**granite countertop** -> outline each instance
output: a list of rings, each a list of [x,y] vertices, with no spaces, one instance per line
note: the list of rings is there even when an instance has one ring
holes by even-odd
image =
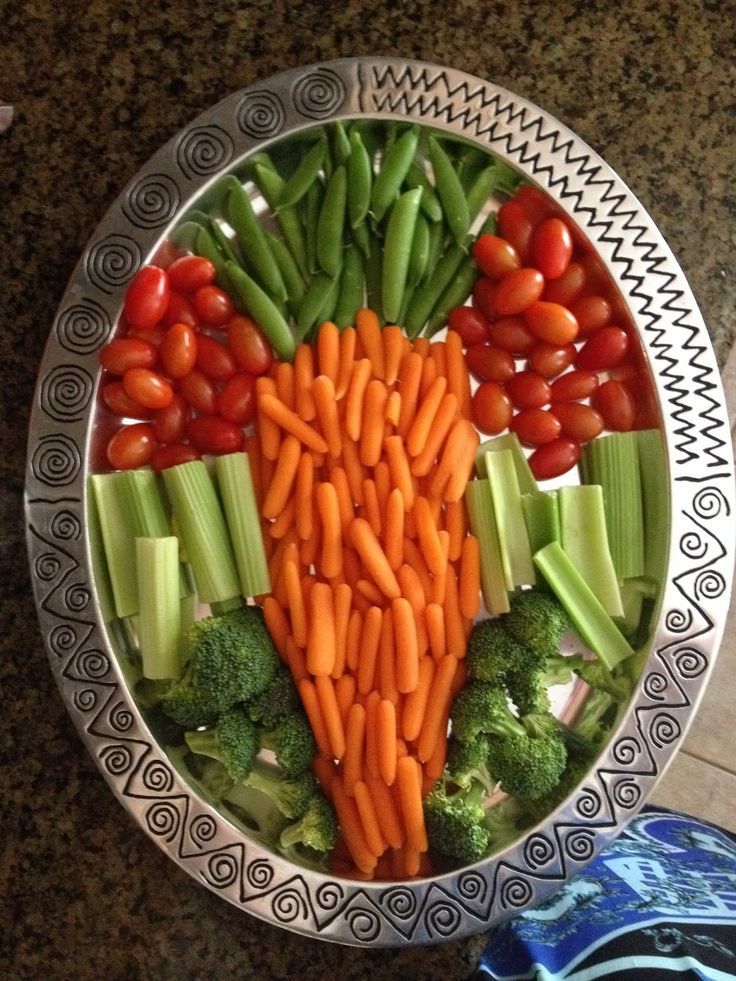
[[[353,950],[308,940],[263,924],[215,897],[180,870],[136,827],[111,794],[68,719],[47,666],[31,596],[21,509],[28,417],[39,360],[67,280],[92,231],[118,193],[153,152],[183,125],[226,94],[283,69],[340,56],[386,54],[450,64],[492,80],[545,108],[591,144],[624,179],[653,217],[681,263],[704,315],[721,364],[736,333],[736,198],[733,187],[733,152],[736,145],[736,10],[715,0],[651,0],[647,4],[581,0],[482,4],[471,0],[378,0],[373,5],[255,0],[230,4],[152,2],[68,4],[5,0],[0,35],[0,100],[16,106],[14,124],[0,139],[0,270],[1,430],[2,466],[0,577],[3,584],[0,653],[4,723],[0,729],[0,963],[7,978],[304,978],[468,978],[483,946],[483,937],[433,948],[409,948],[400,952]]]

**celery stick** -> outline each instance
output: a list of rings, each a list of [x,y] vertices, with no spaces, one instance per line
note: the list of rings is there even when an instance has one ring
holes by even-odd
[[[527,458],[515,433],[509,432],[492,438],[481,443],[476,454],[476,469],[480,477],[487,476],[485,457],[488,452],[492,452],[508,450],[512,452],[521,494],[535,493],[539,488],[529,466]]]
[[[506,613],[510,608],[504,575],[489,483],[488,478],[470,480],[466,486],[465,497],[470,528],[479,543],[481,582],[481,590],[487,611],[492,615]]]
[[[249,597],[270,593],[271,589],[268,565],[264,547],[259,511],[253,484],[248,454],[240,452],[219,456],[216,461],[216,475],[226,521],[229,530],[239,576],[242,596]]]
[[[576,631],[582,640],[609,670],[633,654],[633,650],[621,632],[602,606],[591,589],[557,542],[552,542],[534,554],[534,562],[565,609]]]
[[[522,494],[521,501],[532,554],[553,541],[560,541],[561,535],[557,491],[537,491],[533,493]]]
[[[581,471],[584,484],[599,484],[602,488],[610,550],[617,576],[620,580],[641,576],[644,571],[644,537],[641,486],[637,432],[614,433],[591,440],[584,446],[581,457]]]
[[[134,542],[136,533],[133,518],[127,504],[127,496],[123,491],[124,472],[113,472],[105,474],[91,475],[90,482],[96,501],[104,549],[117,616],[123,618],[136,614],[139,608],[137,583],[135,575],[135,549]]]
[[[663,580],[668,554],[670,532],[669,521],[669,486],[662,434],[658,429],[649,429],[636,432],[642,492],[644,540],[644,574],[660,585]]]
[[[502,562],[507,587],[511,592],[518,586],[533,585],[536,581],[531,549],[522,507],[518,478],[512,450],[506,449],[488,452],[484,461],[488,476],[501,553]]]
[[[107,624],[116,618],[115,603],[111,580],[105,553],[97,501],[94,490],[90,485],[90,491],[87,498],[87,526],[91,563],[100,611],[102,621]]]
[[[587,582],[610,617],[623,617],[624,613],[619,586],[609,547],[601,486],[590,484],[577,486],[566,486],[559,489],[558,494],[562,548],[585,581]]]
[[[196,588],[201,601],[210,604],[240,596],[240,587],[231,544],[225,521],[213,482],[204,463],[198,460],[171,467],[163,472],[164,483],[173,508],[176,524],[192,569]]]
[[[177,537],[136,537],[136,568],[138,584],[140,612],[139,629],[139,645],[144,677],[151,679],[179,678],[181,670],[179,649],[180,625],[180,598],[179,594],[180,572]]]

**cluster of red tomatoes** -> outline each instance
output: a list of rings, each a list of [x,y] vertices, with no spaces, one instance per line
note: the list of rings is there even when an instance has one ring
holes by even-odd
[[[533,187],[524,186],[498,210],[498,235],[486,234],[475,240],[473,255],[482,274],[475,283],[472,305],[453,309],[448,325],[463,336],[469,370],[480,383],[473,396],[473,422],[481,432],[492,435],[511,429],[531,449],[530,464],[537,479],[559,476],[577,464],[581,445],[605,430],[625,431],[634,427],[637,409],[635,399],[625,379],[633,377],[629,331],[615,320],[616,301],[610,280],[597,258],[557,212],[553,203]]]
[[[100,352],[100,363],[111,379],[102,385],[101,398],[110,411],[121,418],[139,420],[118,429],[109,440],[106,452],[109,465],[116,469],[130,469],[149,464],[157,471],[198,458],[205,453],[225,453],[240,450],[243,440],[243,427],[255,414],[255,378],[271,368],[273,353],[257,325],[250,318],[238,315],[228,294],[214,284],[215,268],[208,259],[188,254],[177,259],[166,269],[151,265],[140,269],[126,291],[123,314],[127,330],[124,336],[110,341]]]

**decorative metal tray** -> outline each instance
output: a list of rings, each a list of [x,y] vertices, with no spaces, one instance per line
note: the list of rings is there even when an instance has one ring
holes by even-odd
[[[28,544],[39,618],[52,669],[71,717],[109,785],[144,830],[178,865],[221,897],[260,918],[310,936],[364,947],[440,942],[479,932],[541,901],[606,845],[644,802],[684,738],[715,660],[729,601],[736,529],[730,433],[718,374],[708,335],[684,276],[659,232],[627,187],[588,146],[541,109],[488,82],[454,70],[418,62],[366,58],[341,60],[287,72],[229,96],[178,134],[140,170],[101,222],[77,265],[55,319],[38,380],[30,432],[26,492]],[[670,556],[650,651],[626,718],[579,789],[541,825],[506,850],[471,867],[432,879],[399,883],[349,881],[301,869],[247,839],[184,784],[149,731],[128,690],[100,615],[89,548],[86,480],[98,457],[98,351],[115,332],[125,286],[140,266],[150,260],[175,224],[220,174],[276,140],[317,123],[359,116],[410,119],[458,135],[498,155],[551,195],[587,237],[614,278],[638,331],[659,400],[668,463],[661,500],[670,507]]]

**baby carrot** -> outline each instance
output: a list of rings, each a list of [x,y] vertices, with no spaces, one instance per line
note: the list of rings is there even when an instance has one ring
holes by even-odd
[[[306,663],[303,649],[299,647],[290,635],[285,642],[285,655],[293,678],[296,683],[309,676],[306,669]]]
[[[343,674],[346,661],[350,611],[352,606],[352,587],[346,583],[333,583],[333,601],[335,621],[335,638],[336,646],[335,661],[331,674],[332,678],[336,680]]]
[[[279,361],[275,367],[274,379],[276,383],[277,397],[290,409],[295,410],[295,387],[294,370],[293,365],[289,362]]]
[[[367,478],[363,480],[364,514],[376,536],[381,536],[382,521],[381,510],[376,485],[373,479]]]
[[[357,311],[355,321],[356,330],[366,356],[371,362],[373,373],[379,379],[384,378],[385,366],[381,328],[376,312],[365,308]]]
[[[331,757],[331,747],[316,690],[314,683],[307,677],[298,682],[298,690],[316,742],[319,749],[324,755]]]
[[[309,633],[307,651],[307,667],[311,675],[330,675],[335,663],[335,626],[332,590],[329,584],[318,581],[312,585],[309,595]]]
[[[386,405],[385,415],[387,423],[394,427],[398,425],[401,409],[401,395],[396,389],[389,394]]]
[[[424,771],[425,775],[429,781],[433,782],[441,777],[443,773],[447,754],[447,734],[449,715],[449,708],[445,712],[440,722],[438,730],[438,735],[432,755],[424,764]]]
[[[368,382],[363,403],[363,413],[361,425],[360,446],[360,459],[364,466],[375,466],[380,460],[384,435],[385,419],[385,407],[388,396],[385,384],[377,378],[373,378]]]
[[[345,399],[345,430],[350,439],[357,442],[360,437],[363,414],[363,405],[366,389],[372,374],[372,367],[369,359],[364,358],[354,362]]]
[[[337,772],[334,762],[329,758],[321,753],[317,753],[312,763],[312,769],[324,794],[328,799],[332,800],[332,783],[337,777]]]
[[[437,374],[447,378],[447,357],[445,343],[441,341],[435,341],[430,344],[429,356],[434,360],[437,370]]]
[[[403,357],[399,371],[397,390],[401,398],[401,404],[397,430],[400,436],[405,437],[415,417],[423,366],[423,358],[415,352],[410,352]]]
[[[339,400],[346,394],[350,382],[355,356],[357,335],[354,327],[346,327],[340,335],[339,366],[337,380],[335,384],[335,397]]]
[[[319,453],[327,453],[327,444],[323,437],[314,429],[280,401],[277,397],[266,392],[257,397],[260,416],[264,416],[276,423],[287,432],[293,435],[305,445]]]
[[[383,343],[384,363],[384,379],[387,385],[393,385],[398,377],[401,359],[404,352],[404,337],[401,327],[395,325],[391,325],[384,328],[381,333]]]
[[[389,846],[396,849],[402,846],[404,835],[400,819],[392,793],[382,779],[368,772],[364,777],[364,781],[370,793],[373,802],[382,836]]]
[[[461,611],[460,612],[458,585],[454,567],[449,565],[446,577],[446,588],[444,602],[445,628],[447,651],[460,659],[465,657],[467,645]]]
[[[437,662],[417,747],[417,756],[422,763],[426,763],[432,755],[439,737],[445,713],[449,708],[452,683],[458,661],[452,654],[447,654]]]
[[[425,598],[431,597],[432,588],[432,578],[423,555],[416,542],[405,534],[403,546],[405,561],[414,571],[417,575],[421,583]],[[407,520],[411,515],[411,513],[406,516]]]
[[[316,342],[318,369],[320,374],[328,377],[332,383],[334,388],[338,378],[340,358],[340,332],[336,325],[330,321],[325,321],[319,328]]]
[[[393,621],[396,673],[396,684],[399,692],[405,694],[414,691],[418,683],[418,672],[419,660],[415,619],[414,611],[407,598],[400,597],[392,601],[392,617]]]
[[[275,472],[266,493],[262,509],[262,515],[266,518],[275,518],[281,513],[290,497],[301,455],[301,443],[293,436],[289,434],[283,442],[280,449]]]
[[[345,673],[335,681],[335,695],[343,723],[347,734],[347,728],[350,709],[355,701],[356,687],[355,678],[350,673]]]
[[[393,618],[391,608],[387,607],[384,611],[379,646],[377,668],[377,685],[382,698],[396,704],[399,699],[399,693],[396,683],[395,648],[395,641],[393,627]]]
[[[401,593],[396,577],[376,536],[367,520],[360,518],[356,518],[351,522],[349,534],[350,539],[368,573],[384,595],[391,599],[397,598]]]
[[[353,795],[355,783],[363,779],[363,766],[366,714],[363,706],[354,702],[350,707],[347,717],[345,743],[345,752],[343,760],[343,779],[346,792],[349,796]]]
[[[434,660],[437,661],[445,655],[446,649],[444,614],[441,604],[437,603],[428,603],[424,612],[429,639],[429,645],[431,649]]]
[[[373,469],[373,478],[375,482],[379,503],[383,512],[387,506],[388,498],[392,488],[389,466],[387,460],[382,458]]]
[[[295,523],[298,536],[302,541],[311,537],[313,521],[313,496],[314,474],[314,461],[310,452],[302,452],[298,465],[295,484]]]
[[[383,537],[385,554],[392,570],[396,572],[403,563],[404,509],[404,502],[401,492],[398,488],[394,488],[389,495],[386,507]]]
[[[347,474],[343,467],[334,467],[329,471],[330,482],[334,485],[338,500],[338,508],[340,516],[340,522],[344,531],[346,530],[350,522],[354,516],[354,511]]]
[[[317,416],[321,431],[327,444],[329,455],[333,458],[339,457],[342,449],[342,439],[339,421],[333,381],[327,375],[323,374],[314,379],[312,390]]]
[[[356,593],[366,599],[370,604],[382,607],[385,601],[384,596],[378,588],[372,581],[365,579],[359,579],[356,584]]]
[[[456,464],[451,473],[445,486],[444,497],[446,501],[459,501],[463,498],[468,481],[473,471],[477,450],[480,440],[479,436],[473,427],[466,428],[467,437],[464,443],[462,451]]]
[[[467,533],[467,519],[464,501],[459,501],[445,502],[444,517],[444,525],[450,536],[449,560],[455,562],[461,557],[463,542]]]
[[[334,779],[332,783],[333,801],[338,819],[346,844],[355,863],[362,872],[372,873],[376,865],[377,858],[371,851],[366,841],[359,815],[355,802],[346,795],[341,779]]]
[[[414,690],[408,694],[403,707],[400,730],[404,739],[411,742],[419,737],[428,701],[435,668],[434,662],[431,657],[425,656],[418,661],[417,684]]]
[[[457,332],[452,330],[447,333],[445,341],[446,363],[445,371],[448,381],[448,390],[456,395],[459,404],[464,414],[469,415],[468,411],[470,404],[471,393],[469,376],[463,351],[462,339]]]
[[[434,577],[432,592],[430,602],[443,603],[446,591],[446,579],[448,566],[449,548],[450,540],[449,533],[444,529],[440,529],[438,534],[445,557],[445,562],[443,570]]]
[[[365,702],[366,721],[365,732],[365,759],[367,772],[378,778],[380,774],[378,759],[377,714],[377,708],[381,698],[379,692],[374,689],[368,695]]]
[[[299,572],[296,562],[292,559],[285,562],[283,570],[284,581],[287,595],[292,636],[296,645],[301,648],[307,647],[307,621],[304,600]]]
[[[414,484],[409,466],[409,462],[404,447],[402,437],[398,435],[392,435],[384,439],[383,443],[390,471],[393,486],[400,490],[403,498],[405,510],[409,511],[413,507],[415,496]]]
[[[418,337],[413,342],[413,350],[423,358],[421,359],[426,359],[429,355],[431,341],[425,337]]]
[[[363,618],[362,630],[357,667],[357,690],[366,696],[375,686],[374,682],[375,670],[382,630],[383,612],[379,606],[371,606]]]
[[[313,680],[331,750],[332,756],[339,760],[345,755],[345,734],[343,724],[335,694],[334,683],[330,677],[323,675],[319,675]]]
[[[418,852],[423,852],[427,850],[428,844],[424,820],[421,792],[421,777],[419,763],[411,756],[406,756],[399,759],[396,764],[396,780],[403,821],[405,827],[407,844]]]
[[[352,499],[356,504],[363,504],[363,495],[362,482],[366,475],[363,465],[360,460],[359,445],[347,437],[343,442],[343,452],[342,461],[346,474]]]
[[[337,492],[332,482],[324,481],[317,486],[316,497],[322,532],[321,565],[320,571],[327,579],[333,579],[341,573],[343,554],[342,531],[338,501]]]
[[[421,863],[422,853],[418,850],[408,845],[408,842],[403,849],[403,873],[406,878],[412,878],[418,875],[421,868]]]
[[[350,613],[346,646],[346,666],[349,672],[356,673],[359,661],[361,639],[363,628],[363,615],[354,607]]]
[[[260,411],[257,420],[257,426],[263,455],[266,459],[274,461],[277,459],[281,442],[281,432],[278,423]],[[258,402],[262,396],[269,396],[277,399],[277,390],[275,380],[265,375],[257,378],[255,386],[256,398]]]
[[[281,655],[285,657],[286,642],[290,632],[289,624],[282,605],[272,596],[267,596],[264,601],[262,609],[266,626],[277,650]]]
[[[315,418],[316,412],[311,390],[314,378],[314,369],[312,347],[308,344],[300,344],[296,351],[294,361],[294,372],[295,404],[297,415],[306,422],[310,422]]]
[[[424,359],[422,370],[419,392],[419,403],[425,398],[429,390],[438,377],[437,361],[429,356]]]
[[[363,781],[359,780],[354,785],[354,791],[355,801],[368,847],[374,854],[379,855],[383,853],[386,847],[381,832],[375,808],[368,787]]]
[[[396,712],[394,703],[383,697],[378,704],[376,712],[376,731],[378,763],[380,775],[388,787],[393,784],[397,774],[396,719]]]
[[[476,616],[480,607],[480,559],[478,541],[474,536],[470,535],[465,538],[462,549],[460,566],[459,587],[459,601],[460,611],[465,618],[472,620]]]
[[[430,503],[425,496],[417,496],[414,503],[413,512],[420,547],[428,568],[432,574],[437,575],[442,573],[446,564],[444,549],[432,513]]]
[[[443,451],[430,481],[429,489],[431,494],[437,495],[444,494],[445,500],[460,500],[472,468],[479,440],[478,434],[470,421],[461,417],[454,424],[448,435]],[[447,484],[452,479],[454,492],[452,496],[448,495]]]
[[[419,615],[426,605],[427,600],[420,577],[412,565],[405,563],[398,569],[397,576],[402,591],[402,595],[409,601],[415,616]]]
[[[411,465],[411,473],[416,476],[425,476],[429,473],[458,414],[458,402],[456,396],[448,391],[443,397],[440,403],[424,446],[420,453],[413,458]]]
[[[295,518],[295,502],[292,496],[284,506],[282,511],[278,514],[273,522],[268,527],[269,536],[274,539],[282,539],[290,533],[294,526]]]
[[[425,396],[421,400],[415,417],[406,435],[406,448],[409,455],[414,458],[421,453],[426,444],[428,436],[433,426],[438,409],[447,388],[447,380],[439,375],[430,385]]]

